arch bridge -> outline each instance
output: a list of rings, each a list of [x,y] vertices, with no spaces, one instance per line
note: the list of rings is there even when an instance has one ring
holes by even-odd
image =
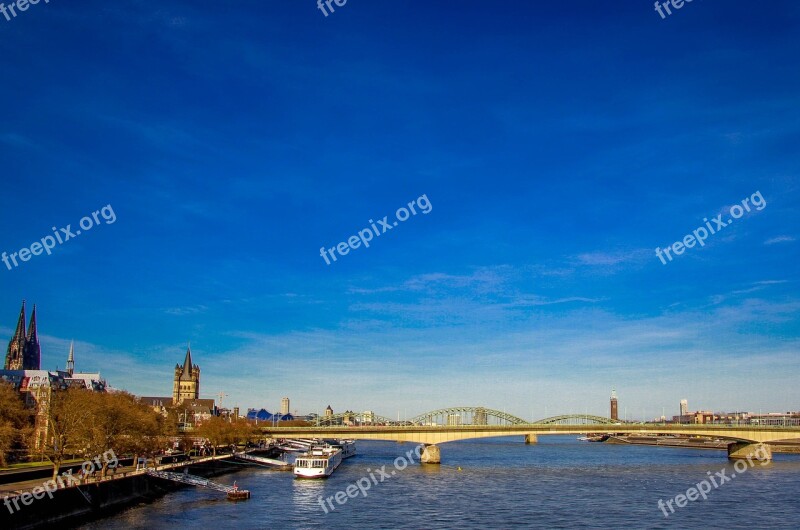
[[[413,425],[424,425],[428,426],[447,425],[519,425],[531,423],[528,421],[505,412],[484,407],[451,407],[432,411],[416,416],[407,422]]]
[[[524,436],[527,443],[536,443],[538,435],[583,434],[587,433],[617,435],[643,434],[660,435],[678,434],[730,440],[728,454],[730,458],[746,458],[756,454],[760,460],[771,460],[771,452],[764,443],[778,441],[800,441],[800,427],[737,425],[678,425],[631,423],[585,414],[559,415],[533,422],[497,410],[484,407],[453,407],[434,410],[402,423],[370,413],[370,424],[355,422],[349,425],[335,422],[346,415],[359,416],[354,413],[346,413],[328,418],[330,423],[306,427],[285,427],[261,426],[263,434],[276,438],[342,438],[420,443],[427,446],[422,456],[422,462],[439,463],[439,444],[460,440],[507,436]]]
[[[532,422],[502,411],[485,407],[462,406],[437,409],[416,416],[408,420],[395,420],[369,412],[360,413],[349,411],[325,417],[317,417],[314,424],[318,426],[424,426],[494,425],[548,425],[552,424],[567,425],[596,425],[619,424],[619,420],[586,414],[572,414],[555,416]]]

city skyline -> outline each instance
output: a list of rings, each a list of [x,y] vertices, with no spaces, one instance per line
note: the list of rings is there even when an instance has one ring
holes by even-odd
[[[792,22],[800,13],[797,4],[731,2],[722,7],[695,3],[663,20],[646,5],[524,5],[503,12],[475,2],[402,10],[390,5],[349,5],[324,18],[313,2],[204,12],[187,2],[172,2],[155,11],[142,4],[124,9],[91,0],[81,8],[55,2],[2,24],[15,51],[5,59],[15,76],[0,87],[5,102],[0,148],[6,193],[0,196],[1,252],[16,253],[113,205],[114,221],[95,214],[92,229],[12,267],[0,264],[0,338],[11,338],[21,299],[36,301],[42,369],[64,368],[72,339],[80,369],[100,371],[111,386],[146,396],[171,395],[174,364],[182,361],[188,340],[203,374],[200,398],[226,393],[225,405],[278,410],[284,395],[302,412],[361,407],[389,417],[409,417],[441,406],[482,405],[532,419],[569,412],[607,415],[609,389],[619,392],[619,417],[673,416],[680,398],[709,411],[787,411],[800,409],[800,291],[797,273],[800,184],[797,151],[800,72],[786,68],[800,48]],[[328,265],[319,254],[425,194],[433,208]],[[758,192],[765,202],[680,254],[672,245]],[[115,34],[120,22],[148,31]],[[198,35],[204,35],[204,54],[192,54]],[[655,251],[672,247],[669,261]]]

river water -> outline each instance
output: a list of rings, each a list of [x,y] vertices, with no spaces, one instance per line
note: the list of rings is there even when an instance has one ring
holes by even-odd
[[[216,478],[221,483],[236,484],[253,492],[250,500],[232,504],[219,492],[187,488],[81,528],[104,530],[111,528],[160,529],[184,528],[203,529],[397,529],[591,528],[800,528],[800,455],[776,455],[771,465],[748,467],[740,474],[728,461],[724,451],[700,450],[578,442],[574,437],[540,435],[538,444],[525,446],[521,437],[442,443],[442,465],[436,466],[414,463],[399,471],[394,462],[416,446],[386,442],[357,442],[359,455],[345,461],[329,479],[314,481],[295,480],[290,473],[243,466],[243,471]],[[675,506],[667,519],[657,502],[671,500],[708,477],[710,471],[719,486],[682,508]],[[324,511],[320,503],[363,478],[361,484],[371,483],[365,497],[355,489],[342,505],[331,501],[336,510]],[[383,466],[388,478],[375,471]],[[725,480],[714,474],[724,471]]]

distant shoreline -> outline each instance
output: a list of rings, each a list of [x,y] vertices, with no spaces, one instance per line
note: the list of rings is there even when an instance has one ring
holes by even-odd
[[[641,445],[683,448],[704,449],[727,450],[728,446],[731,442],[726,440],[713,440],[673,436],[610,436],[604,443],[627,445]],[[783,442],[770,442],[768,444],[774,453],[796,454],[800,454],[800,444],[796,444]]]

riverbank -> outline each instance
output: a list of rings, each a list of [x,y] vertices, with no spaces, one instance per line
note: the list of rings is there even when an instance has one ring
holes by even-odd
[[[82,480],[80,484],[57,489],[48,494],[41,495],[41,488],[37,492],[41,498],[35,499],[30,494],[52,476],[51,469],[44,478],[6,484],[4,488],[8,493],[3,494],[4,503],[0,508],[0,528],[11,528],[24,530],[48,527],[54,524],[75,524],[105,517],[132,505],[151,501],[185,486],[181,484],[147,475],[146,470],[122,469],[111,478]],[[183,462],[161,465],[155,468],[162,471],[186,471],[193,475],[209,478],[235,472],[247,465],[233,461],[229,453],[212,457],[206,457]],[[34,470],[40,473],[48,470]]]
[[[610,436],[603,443],[618,444],[659,446],[701,449],[707,449],[726,450],[731,442],[730,440],[714,440],[699,438],[672,436]],[[773,442],[766,444],[771,447],[773,453],[800,454],[800,445],[786,442]]]

